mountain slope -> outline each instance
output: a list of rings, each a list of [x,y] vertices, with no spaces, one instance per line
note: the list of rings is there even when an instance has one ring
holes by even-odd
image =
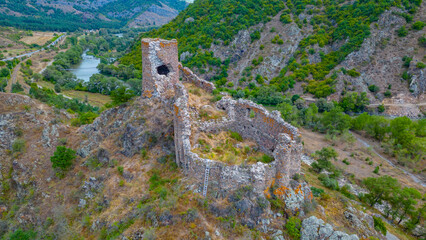
[[[125,25],[133,19],[155,7],[162,8],[167,7],[172,9],[166,13],[159,12],[158,16],[154,16],[161,20],[157,22],[164,24],[178,14],[178,12],[186,7],[187,2],[179,0],[166,0],[162,1],[156,0],[134,0],[130,1],[122,0],[86,0],[82,1],[66,0],[49,1],[43,0],[27,0],[23,1],[17,0],[0,0],[0,24],[13,26],[28,29],[50,30],[73,31],[79,28],[90,29],[103,27],[112,28],[121,27]],[[148,26],[146,25],[132,25],[135,26]],[[169,13],[174,13],[171,17]],[[166,17],[167,21],[162,19]]]
[[[348,92],[367,92],[372,103],[392,104],[403,98],[404,103],[418,104],[424,101],[425,77],[422,65],[425,61],[425,33],[423,26],[426,21],[426,8],[424,2],[417,0],[406,1],[402,4],[398,1],[310,1],[290,0],[282,2],[268,1],[263,2],[230,0],[226,1],[199,0],[180,13],[176,19],[161,28],[142,35],[144,37],[178,38],[181,61],[187,66],[197,71],[207,79],[215,82],[217,86],[230,89],[231,94],[245,97],[256,96],[258,88],[265,85],[270,86],[275,91],[294,94],[303,94],[307,97],[327,97],[337,100]],[[136,42],[134,49],[122,62],[139,66],[140,43]],[[411,60],[406,65],[402,59],[405,55]]]

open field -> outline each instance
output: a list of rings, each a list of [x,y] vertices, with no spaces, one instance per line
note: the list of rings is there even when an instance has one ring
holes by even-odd
[[[45,44],[45,43],[53,38],[55,33],[53,32],[33,32],[33,36],[26,36],[19,40],[27,44],[37,44],[41,46]]]
[[[50,40],[54,38],[55,32],[46,32],[26,31],[13,28],[9,27],[0,27],[0,52],[4,57],[0,55],[0,59],[4,58],[13,57],[30,52],[37,50],[37,48],[32,47],[29,45],[36,44],[42,46]]]
[[[85,101],[86,97],[89,103],[90,104],[94,106],[101,107],[105,105],[106,103],[110,103],[112,99],[108,96],[97,93],[93,93],[80,91],[70,90],[63,90],[60,94],[73,98],[75,98],[81,101]],[[52,83],[44,81],[40,81],[36,83],[42,87],[51,88],[49,89],[54,89],[54,85]]]

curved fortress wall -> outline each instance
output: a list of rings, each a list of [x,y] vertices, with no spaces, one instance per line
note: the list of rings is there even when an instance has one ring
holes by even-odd
[[[269,188],[274,182],[277,186],[277,194],[288,195],[288,191],[294,193],[290,185],[291,177],[300,170],[301,149],[300,136],[298,129],[283,121],[278,111],[270,113],[264,108],[250,101],[241,99],[237,101],[229,98],[224,98],[217,103],[217,107],[226,111],[228,116],[219,121],[202,122],[200,131],[212,132],[231,130],[240,133],[243,137],[255,140],[263,152],[274,156],[275,161],[269,164],[259,162],[251,165],[236,165],[230,166],[218,161],[202,158],[192,151],[191,138],[191,121],[187,90],[179,80],[179,68],[181,71],[182,79],[210,92],[215,89],[213,84],[199,78],[189,69],[181,65],[177,59],[177,42],[158,39],[142,39],[143,73],[143,97],[159,97],[163,99],[171,99],[174,122],[174,136],[176,155],[176,163],[182,168],[186,175],[190,176],[198,182],[198,191],[208,190],[209,194],[220,196],[244,186],[251,185],[254,191],[260,194],[268,194]],[[163,65],[167,66],[170,72],[164,76],[159,72],[158,67]],[[169,94],[173,92],[173,97]]]

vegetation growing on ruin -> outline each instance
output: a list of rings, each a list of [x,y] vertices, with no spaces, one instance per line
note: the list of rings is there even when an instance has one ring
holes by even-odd
[[[193,151],[203,158],[220,161],[230,165],[253,164],[257,162],[269,163],[273,161],[274,158],[260,151],[257,144],[251,140],[242,138],[238,133],[230,131],[223,131],[217,134],[209,134],[201,133],[197,143],[197,148],[193,149]]]

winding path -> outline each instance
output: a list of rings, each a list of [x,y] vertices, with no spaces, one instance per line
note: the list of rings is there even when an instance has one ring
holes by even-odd
[[[10,79],[9,80],[5,90],[7,91],[5,92],[11,92],[12,90],[12,85],[16,83],[17,82],[17,78],[21,65],[22,64],[18,64],[13,70],[13,72]]]
[[[42,48],[38,50],[31,52],[19,55],[14,57],[3,59],[0,60],[3,61],[8,61],[21,58],[27,56],[27,57],[31,57],[32,55],[41,51],[43,51],[54,45],[55,45],[61,41],[67,35],[65,34],[64,34],[44,48]]]

